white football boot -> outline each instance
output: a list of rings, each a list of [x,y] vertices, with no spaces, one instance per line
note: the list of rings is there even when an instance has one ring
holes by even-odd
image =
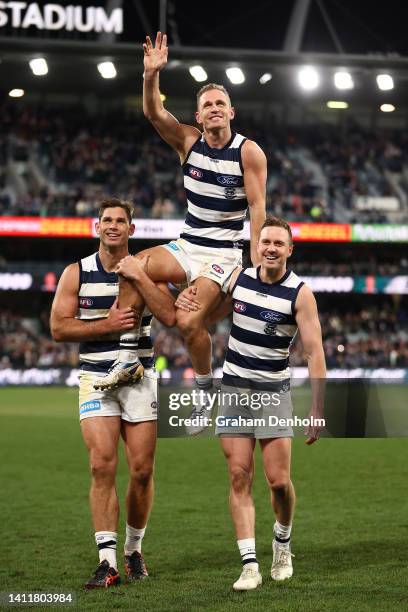
[[[131,362],[126,362],[116,361],[111,367],[105,376],[99,378],[94,384],[94,389],[107,390],[112,390],[124,385],[135,384],[139,382],[143,377],[144,369],[138,358],[137,361]]]
[[[289,547],[282,546],[274,539],[272,544],[273,554],[273,560],[271,568],[271,576],[273,580],[280,581],[290,578],[293,574],[292,557],[294,556],[291,552]]]
[[[242,572],[239,578],[233,585],[233,589],[236,591],[242,591],[251,590],[255,589],[262,584],[262,576],[257,568],[257,564],[253,563],[249,563],[245,565],[244,564]]]

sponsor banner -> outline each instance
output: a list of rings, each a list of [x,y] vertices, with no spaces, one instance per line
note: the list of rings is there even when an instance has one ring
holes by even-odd
[[[301,276],[302,280],[309,286],[314,293],[355,293],[376,294],[383,293],[399,295],[408,295],[408,276],[385,277],[377,276],[360,276],[356,277],[344,276]],[[10,272],[0,273],[0,291],[21,291],[30,290],[34,291],[55,292],[60,274],[60,269],[49,270],[41,274],[36,273],[34,264],[31,272]],[[235,302],[234,307],[236,312],[243,313],[246,309],[245,303]],[[86,307],[90,305],[89,298],[81,298],[81,306]],[[212,267],[216,272],[223,273],[222,268],[214,263]],[[264,318],[264,313],[260,314]]]
[[[351,240],[354,242],[408,242],[408,225],[376,224],[352,224],[352,233]]]
[[[395,197],[385,197],[363,196],[356,196],[354,201],[354,205],[357,210],[363,211],[369,211],[373,210],[390,212],[391,211],[398,211],[400,207],[399,200]]]
[[[294,240],[296,241],[333,242],[351,242],[351,225],[347,224],[325,223],[290,223]]]
[[[0,370],[0,387],[13,386],[47,386],[52,385],[74,387],[79,387],[79,369],[65,367],[59,368],[40,368],[16,369],[8,367]],[[408,383],[408,369],[400,368],[379,368],[375,369],[356,368],[352,369],[332,369],[327,371],[327,380],[365,380],[381,384],[399,384]],[[175,385],[182,380],[185,387],[194,387],[194,381],[191,377],[193,372],[189,367],[184,370],[169,371],[166,379],[161,378],[161,384],[167,386]],[[293,367],[291,371],[291,389],[301,386],[309,381],[308,367]],[[214,370],[214,378],[222,378],[222,368]]]
[[[91,237],[94,235],[92,227],[94,223],[93,218],[77,218],[25,217],[0,217],[0,236],[17,236],[40,237]]]
[[[408,225],[393,225],[385,224],[381,225],[321,223],[291,223],[293,238],[297,242],[408,242]],[[95,226],[96,218],[0,217],[0,236],[58,237],[97,237]],[[181,219],[135,219],[135,232],[132,238],[148,240],[147,239],[164,241],[178,238],[185,222]],[[249,241],[249,222],[245,222],[244,227],[244,239]]]

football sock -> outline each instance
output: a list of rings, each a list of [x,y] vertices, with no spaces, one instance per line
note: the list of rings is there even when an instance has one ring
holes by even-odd
[[[207,390],[211,389],[213,380],[213,376],[211,371],[207,374],[202,375],[200,374],[195,374],[195,381],[199,389]]]
[[[281,525],[276,519],[274,526],[274,535],[275,541],[279,543],[279,545],[289,548],[290,544],[290,541],[292,525],[287,526]]]
[[[109,563],[109,565],[117,570],[116,548],[117,544],[117,532],[102,531],[95,533],[95,538],[99,551],[99,561],[101,562],[106,559]]]
[[[133,331],[121,334],[120,338],[119,347],[119,353],[118,360],[122,362],[130,362],[132,363],[138,361],[138,345],[140,330],[131,330]]]
[[[258,570],[258,565],[256,557],[255,538],[248,538],[246,539],[237,540],[237,544],[240,552],[241,558],[243,565],[252,564],[256,564]]]
[[[142,540],[146,531],[146,527],[139,529],[133,527],[126,523],[126,538],[124,547],[124,551],[125,555],[130,555],[136,551],[141,552]]]

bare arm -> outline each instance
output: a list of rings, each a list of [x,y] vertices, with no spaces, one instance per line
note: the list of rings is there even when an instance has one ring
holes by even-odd
[[[306,358],[311,382],[312,396],[312,405],[310,415],[316,418],[323,418],[324,414],[324,398],[326,371],[325,359],[324,355],[321,329],[315,297],[309,287],[303,285],[300,290],[296,302],[296,308],[295,317],[298,327]],[[322,428],[316,427],[309,427],[308,434],[307,444],[311,444],[316,441]]]
[[[179,123],[177,119],[164,108],[160,95],[159,80],[159,74],[161,69],[166,65],[168,53],[167,40],[167,36],[158,31],[154,47],[151,40],[147,35],[146,42],[143,46],[144,52],[144,73],[143,96],[143,110],[144,114],[153,125],[160,135],[170,146],[176,150],[180,157],[183,162],[190,148],[200,135],[200,131],[195,127]]]
[[[85,321],[76,319],[78,308],[79,270],[78,264],[70,264],[64,271],[59,282],[52,306],[50,321],[50,326],[53,339],[58,342],[66,341],[75,342],[99,340],[101,336],[132,330],[136,323],[135,315],[131,308],[119,309],[117,298],[110,310],[107,318],[93,321]]]
[[[261,227],[265,220],[267,164],[265,155],[262,150],[255,142],[248,140],[242,145],[242,160],[244,172],[244,182],[246,194],[249,206],[250,220],[250,243],[251,261],[254,266],[258,265],[257,245],[259,238]]]

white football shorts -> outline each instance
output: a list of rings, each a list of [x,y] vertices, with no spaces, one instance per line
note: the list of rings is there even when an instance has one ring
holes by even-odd
[[[93,385],[97,379],[106,374],[83,371],[79,373],[79,414],[80,420],[87,418],[102,416],[120,416],[123,420],[133,423],[153,420],[157,420],[158,407],[157,398],[157,376],[155,368],[145,369],[143,378],[140,383],[133,385],[125,385],[113,390],[95,390]]]
[[[175,257],[186,273],[187,283],[190,284],[199,277],[205,277],[210,279],[217,283],[221,288],[223,292],[227,292],[230,277],[235,268],[242,265],[242,249],[226,248],[211,249],[193,244],[182,238],[176,240],[164,245],[160,245],[168,251]]]

